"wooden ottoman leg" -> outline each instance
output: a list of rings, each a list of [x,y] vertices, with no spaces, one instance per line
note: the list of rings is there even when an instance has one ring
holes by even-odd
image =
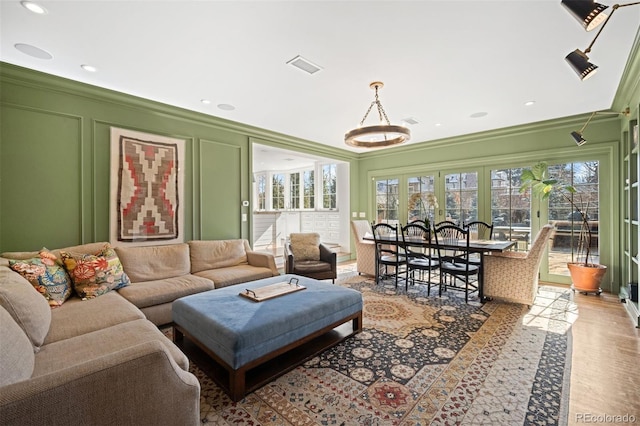
[[[236,370],[229,370],[229,395],[231,399],[235,402],[240,401],[245,395],[245,382],[246,370],[243,368]]]

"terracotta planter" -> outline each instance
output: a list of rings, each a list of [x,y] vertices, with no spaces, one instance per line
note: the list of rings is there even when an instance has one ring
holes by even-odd
[[[583,293],[595,293],[598,295],[602,292],[600,285],[607,270],[607,266],[596,264],[590,264],[586,266],[582,263],[568,263],[567,265],[573,282],[572,289]]]

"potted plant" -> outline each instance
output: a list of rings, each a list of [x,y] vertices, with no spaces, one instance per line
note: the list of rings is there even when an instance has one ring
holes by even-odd
[[[595,293],[599,295],[602,291],[600,285],[607,270],[607,266],[591,262],[591,244],[592,232],[588,218],[588,203],[584,203],[580,194],[574,186],[562,183],[555,179],[549,177],[547,163],[539,162],[530,169],[526,169],[522,171],[520,193],[524,192],[530,188],[533,196],[537,196],[544,200],[549,198],[552,193],[558,194],[572,206],[571,220],[580,220],[580,229],[577,244],[578,259],[583,258],[583,261],[571,262],[567,264],[573,282],[572,289],[585,293]]]

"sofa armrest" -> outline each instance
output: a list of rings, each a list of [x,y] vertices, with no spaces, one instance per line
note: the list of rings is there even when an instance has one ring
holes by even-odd
[[[321,243],[320,246],[320,260],[326,262],[330,263],[332,268],[332,272],[337,270],[337,254],[328,248],[328,247]]]
[[[88,361],[84,363],[0,388],[0,420],[3,425],[48,424],[54,425],[109,424],[174,424],[195,425],[199,423],[200,386],[196,377],[178,366],[160,341],[150,341]]]
[[[263,253],[252,251],[247,251],[247,261],[249,265],[260,267],[264,267],[268,268],[272,271],[274,276],[279,275],[274,256],[268,253]]]

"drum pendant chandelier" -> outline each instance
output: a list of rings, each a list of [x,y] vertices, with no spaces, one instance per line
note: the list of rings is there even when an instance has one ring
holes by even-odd
[[[406,127],[398,125],[391,125],[378,96],[378,89],[385,85],[381,82],[377,81],[370,84],[370,88],[375,89],[375,97],[361,121],[358,127],[350,131],[345,134],[345,143],[350,146],[361,148],[373,148],[384,147],[401,144],[410,139],[410,130]],[[376,125],[364,126],[363,125],[374,105],[377,107],[380,123]]]

